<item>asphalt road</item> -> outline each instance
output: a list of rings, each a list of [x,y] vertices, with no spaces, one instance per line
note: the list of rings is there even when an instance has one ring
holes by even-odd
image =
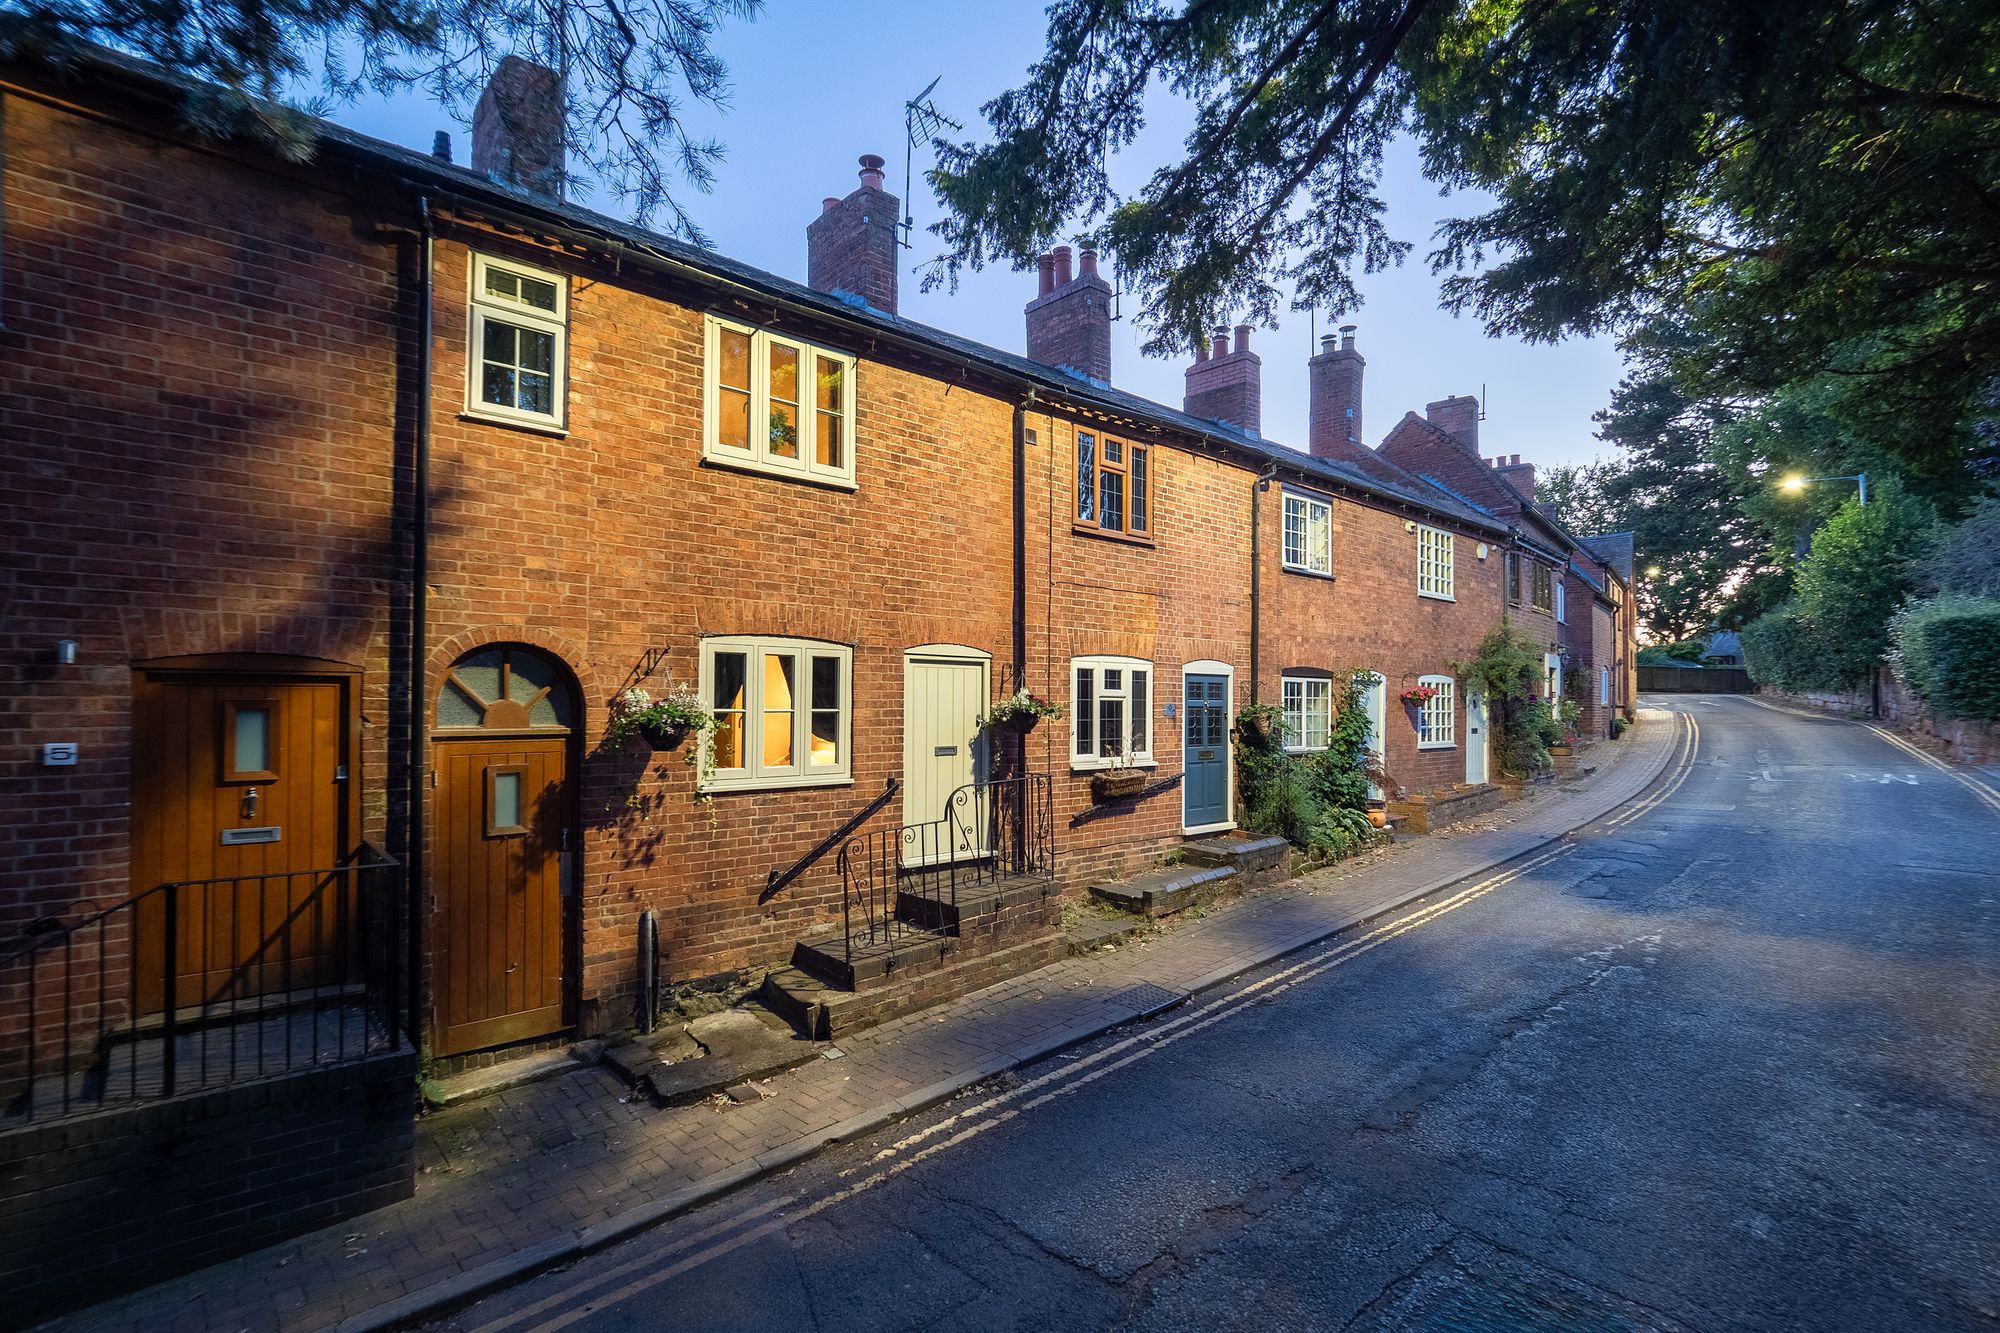
[[[2000,809],[1857,724],[1795,717],[1739,699],[1679,699],[1700,725],[1693,766],[1664,778],[1651,808],[1614,814],[1516,877],[1434,897],[1373,928],[1299,955],[1189,1006],[1008,1078],[581,1263],[483,1301],[451,1322],[464,1330],[923,1329],[2000,1330]]]

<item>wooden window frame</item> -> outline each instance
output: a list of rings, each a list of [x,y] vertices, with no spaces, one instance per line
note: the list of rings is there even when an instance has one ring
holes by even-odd
[[[1546,564],[1538,560],[1529,559],[1528,563],[1530,586],[1529,596],[1531,609],[1544,613],[1552,613],[1554,608],[1553,589],[1554,585],[1553,572]]]
[[[1424,702],[1418,709],[1418,750],[1443,750],[1456,748],[1457,681],[1448,675],[1425,675],[1419,677],[1418,684],[1431,686],[1438,691],[1433,698]]]
[[[1447,530],[1420,524],[1416,527],[1417,545],[1417,584],[1420,597],[1444,601],[1455,601],[1455,551],[1454,534]]]
[[[853,651],[850,646],[826,641],[770,636],[718,636],[702,639],[698,687],[704,704],[712,709],[716,658],[722,654],[746,654],[743,736],[745,765],[726,769],[716,766],[711,736],[701,737],[699,788],[702,792],[762,791],[852,784],[853,756]],[[768,656],[793,658],[792,751],[795,763],[777,768],[763,765],[763,659]],[[814,767],[809,761],[813,710],[811,699],[812,664],[815,658],[836,659],[841,690],[837,739],[839,763]]]
[[[519,763],[485,765],[484,772],[485,811],[485,836],[490,838],[524,836],[530,831],[526,823],[503,825],[497,822],[497,781],[500,776],[512,775],[521,778],[520,801],[520,813],[525,814],[527,810],[528,796],[526,781],[528,766]]]
[[[465,416],[497,423],[563,432],[566,426],[567,355],[567,277],[559,273],[473,251],[468,269],[468,327]],[[481,370],[485,328],[489,321],[553,335],[551,412],[544,414],[486,402],[481,395]],[[553,313],[485,293],[485,273],[494,268],[554,285],[556,293],[556,309]]]
[[[282,769],[281,741],[282,731],[282,712],[280,699],[273,697],[221,701],[219,757],[222,784],[252,784],[278,782]],[[235,767],[235,741],[237,716],[247,706],[267,713],[267,758],[270,767],[259,770],[240,770]]]
[[[1331,500],[1287,488],[1283,493],[1281,508],[1281,564],[1287,571],[1332,579],[1332,546],[1333,510]],[[1315,560],[1312,545],[1312,527],[1316,516],[1324,525],[1323,567]],[[1292,534],[1295,509],[1299,517],[1299,557],[1294,559]]]
[[[1506,603],[1511,606],[1520,606],[1523,601],[1521,572],[1522,558],[1519,552],[1511,550],[1505,553]]]
[[[1073,444],[1073,530],[1079,533],[1147,545],[1154,544],[1153,446],[1122,436],[1109,436],[1098,430],[1076,429]],[[1105,525],[1102,498],[1102,478],[1108,474],[1123,477],[1122,521],[1118,527]],[[1085,440],[1091,441],[1092,451],[1088,487],[1090,512],[1085,512],[1083,448]],[[1107,459],[1106,445],[1115,445],[1121,453],[1117,459]]]
[[[1153,746],[1157,730],[1154,719],[1158,690],[1157,671],[1150,660],[1118,656],[1082,656],[1071,658],[1069,670],[1071,723],[1069,745],[1070,768],[1075,772],[1098,771],[1116,767],[1157,768]],[[1130,738],[1134,714],[1132,678],[1135,673],[1143,673],[1147,681],[1145,693],[1146,743],[1143,748],[1129,748],[1124,756],[1105,755],[1102,736],[1097,726],[1099,703],[1111,698],[1120,702],[1123,736]],[[1079,749],[1085,724],[1079,680],[1081,672],[1091,672],[1088,725],[1091,732],[1091,747],[1087,752]],[[1122,671],[1121,683],[1117,691],[1108,693],[1102,679],[1106,670]]]
[[[1289,752],[1298,754],[1311,753],[1325,749],[1330,742],[1334,718],[1332,677],[1330,673],[1300,672],[1281,673],[1281,701],[1285,731],[1283,746]],[[1311,743],[1309,727],[1311,723],[1310,712],[1315,702],[1314,694],[1323,694],[1324,718],[1324,732],[1317,745]],[[1299,701],[1298,724],[1295,730],[1292,720],[1294,687]]]
[[[810,341],[711,314],[704,317],[702,458],[707,464],[848,490],[858,490],[856,440],[858,358]],[[750,340],[749,450],[741,450],[719,443],[720,342],[724,330],[746,336]],[[800,393],[796,459],[770,452],[769,360],[772,344],[798,350],[800,357]],[[819,357],[839,362],[843,369],[840,413],[841,465],[818,463],[819,407],[814,387]]]

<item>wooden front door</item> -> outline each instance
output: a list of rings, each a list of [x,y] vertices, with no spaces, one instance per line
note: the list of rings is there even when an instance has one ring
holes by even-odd
[[[570,926],[565,876],[576,811],[569,771],[573,699],[564,674],[549,659],[528,649],[492,648],[468,656],[451,671],[439,696],[429,877],[434,897],[433,1051],[453,1054],[551,1035],[569,1025],[567,970]]]
[[[172,967],[174,1006],[182,1008],[337,982],[354,886],[333,871],[353,849],[353,683],[351,677],[172,670],[141,670],[135,685],[132,774],[132,892],[143,900],[133,909],[137,1011],[152,1014],[166,1007],[168,968]]]
[[[903,825],[928,826],[948,819],[947,804],[959,789],[986,777],[987,743],[980,722],[990,701],[990,661],[983,655],[952,655],[950,650],[914,650],[906,657]],[[905,865],[931,864],[984,855],[989,850],[983,821],[968,801],[959,829],[947,827],[905,842],[902,859]]]

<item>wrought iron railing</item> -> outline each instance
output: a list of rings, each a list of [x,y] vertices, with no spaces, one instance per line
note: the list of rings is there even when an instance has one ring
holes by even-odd
[[[1017,777],[967,784],[951,792],[940,819],[881,830],[848,841],[837,860],[842,880],[845,959],[851,966],[856,949],[895,941],[905,934],[929,930],[929,925],[898,910],[903,897],[922,898],[957,911],[962,896],[1008,879],[1053,878],[1055,842],[1052,785],[1047,774],[1028,774]]]
[[[47,1119],[219,1087],[290,1071],[357,1060],[400,1045],[405,891],[400,863],[364,845],[335,867],[162,884],[70,924],[47,926],[0,957],[0,1121]]]
[[[766,887],[759,896],[760,905],[766,903],[803,874],[835,847],[843,845],[854,831],[880,811],[895,795],[900,788],[900,780],[893,775],[886,780],[884,790],[861,810],[851,817],[785,870],[773,870],[769,873]]]

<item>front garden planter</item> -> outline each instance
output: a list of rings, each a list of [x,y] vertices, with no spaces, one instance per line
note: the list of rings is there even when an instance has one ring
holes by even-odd
[[[1146,773],[1134,770],[1118,770],[1094,774],[1091,779],[1091,792],[1093,801],[1100,804],[1137,795],[1146,786]]]
[[[1548,746],[1548,753],[1552,758],[1572,756],[1573,751],[1572,746],[1566,743],[1562,743]]]

